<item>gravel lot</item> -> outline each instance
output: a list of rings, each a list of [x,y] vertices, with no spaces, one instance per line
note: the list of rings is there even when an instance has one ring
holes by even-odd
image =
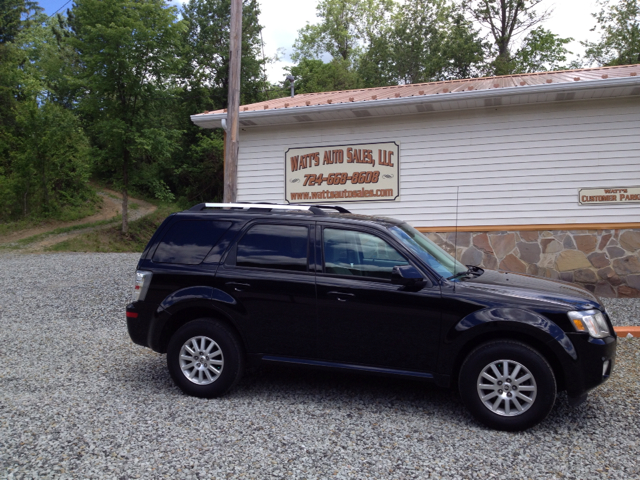
[[[168,377],[164,356],[132,344],[125,329],[124,307],[129,297],[138,254],[72,254],[26,255],[3,254],[0,259],[0,478],[169,478],[192,479],[253,478],[257,479],[294,478],[443,478],[447,479],[528,478],[624,479],[639,478],[640,426],[640,339],[620,339],[616,369],[611,380],[591,394],[586,405],[571,409],[562,395],[548,420],[523,434],[490,431],[472,422],[455,393],[418,382],[270,367],[245,377],[227,397],[211,401],[183,396]],[[638,312],[635,302],[615,302],[620,316]]]

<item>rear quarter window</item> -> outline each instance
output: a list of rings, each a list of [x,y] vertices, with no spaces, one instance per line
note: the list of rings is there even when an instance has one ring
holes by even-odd
[[[200,264],[220,239],[230,226],[232,222],[216,221],[181,220],[174,223],[163,237],[153,256],[152,261],[158,263],[193,265]]]
[[[252,227],[238,243],[237,250],[236,265],[240,267],[263,268],[306,272],[308,262],[308,226],[302,226],[271,224],[263,224]]]

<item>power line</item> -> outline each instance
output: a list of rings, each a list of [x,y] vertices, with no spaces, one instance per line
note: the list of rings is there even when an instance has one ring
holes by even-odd
[[[50,18],[52,17],[67,5],[73,0],[68,0],[66,3],[59,8],[52,14],[48,17]]]

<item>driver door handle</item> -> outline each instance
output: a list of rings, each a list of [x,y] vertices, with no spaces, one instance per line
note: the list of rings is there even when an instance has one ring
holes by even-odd
[[[226,282],[225,285],[233,287],[236,292],[240,292],[245,290],[246,288],[250,288],[251,286],[252,285],[246,283],[232,282]]]
[[[329,291],[326,295],[338,297],[337,298],[337,300],[342,302],[346,302],[348,298],[354,298],[355,296],[354,294],[342,292],[334,291]]]

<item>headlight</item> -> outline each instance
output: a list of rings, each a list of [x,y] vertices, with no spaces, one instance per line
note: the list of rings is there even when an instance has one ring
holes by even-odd
[[[589,310],[580,312],[576,311],[568,312],[569,317],[573,323],[577,331],[587,331],[593,338],[603,338],[611,335],[609,328],[604,317],[603,313],[597,310]]]
[[[152,272],[136,270],[136,276],[133,294],[132,295],[132,302],[141,301],[145,299],[147,291],[151,282]]]

